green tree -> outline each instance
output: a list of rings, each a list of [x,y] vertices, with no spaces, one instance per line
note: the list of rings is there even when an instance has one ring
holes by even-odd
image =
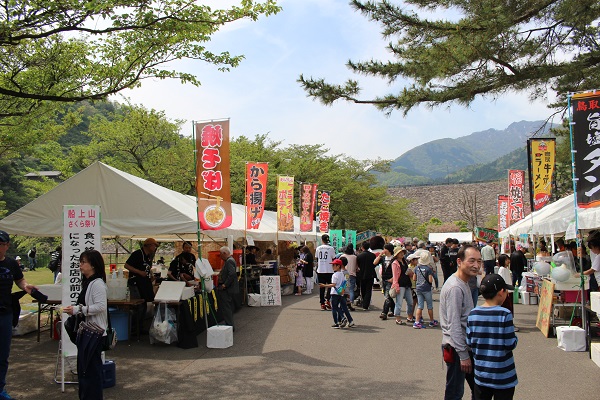
[[[329,84],[323,79],[304,78],[300,75],[299,81],[309,95],[328,105],[339,99],[356,103],[371,104],[389,113],[397,109],[407,112],[417,104],[435,106],[452,102],[467,105],[478,95],[487,95],[493,98],[510,91],[527,91],[532,99],[545,97],[549,88],[560,95],[559,104],[564,104],[565,93],[600,88],[600,53],[598,20],[600,16],[600,3],[596,0],[533,0],[511,1],[483,0],[405,0],[401,6],[388,1],[366,1],[352,0],[352,6],[374,22],[381,25],[383,36],[391,40],[387,47],[392,59],[384,61],[374,60],[360,62],[348,61],[347,66],[354,73],[382,78],[390,82],[409,82],[396,93],[389,93],[370,99],[359,99],[360,87],[357,80],[347,80],[343,85]],[[457,13],[457,17],[450,20],[447,15]]]
[[[92,140],[86,145],[74,146],[68,159],[71,164],[70,171],[77,172],[95,161],[101,161],[124,171],[151,181],[176,191],[188,194],[193,193],[194,183],[193,144],[189,137],[180,136],[181,121],[171,121],[161,112],[134,105],[119,105],[114,113],[107,115],[96,115],[91,120],[88,134]]]
[[[273,0],[261,2],[242,0],[239,5],[224,9],[213,9],[209,6],[188,0],[128,1],[103,0],[87,1],[58,0],[43,2],[31,0],[1,1],[0,14],[0,57],[3,61],[0,70],[0,119],[28,115],[38,107],[49,102],[74,102],[92,99],[103,99],[124,89],[139,86],[142,80],[150,78],[174,78],[197,85],[201,82],[197,77],[189,73],[169,69],[168,62],[180,59],[198,60],[217,66],[222,71],[237,66],[243,57],[230,55],[228,51],[213,53],[205,47],[211,36],[228,23],[242,19],[257,20],[259,16],[273,14],[280,10]]]

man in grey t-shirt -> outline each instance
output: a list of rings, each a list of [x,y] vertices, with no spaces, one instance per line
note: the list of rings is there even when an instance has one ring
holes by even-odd
[[[475,246],[467,245],[460,248],[457,257],[457,271],[444,283],[440,296],[440,323],[443,336],[442,341],[447,369],[446,380],[445,400],[458,400],[463,398],[465,378],[473,391],[473,369],[470,351],[466,343],[466,333],[467,319],[470,312],[474,307],[470,289],[468,283],[469,279],[477,275],[483,263],[479,250]]]

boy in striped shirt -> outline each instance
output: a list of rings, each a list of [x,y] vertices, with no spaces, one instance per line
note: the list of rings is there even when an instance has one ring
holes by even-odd
[[[467,327],[467,343],[472,349],[474,360],[475,387],[474,394],[474,399],[498,400],[513,399],[516,386],[518,382],[512,351],[516,346],[518,340],[514,331],[513,320],[511,312],[501,306],[508,294],[507,290],[514,290],[513,286],[507,284],[499,274],[489,274],[483,278],[480,287],[480,293],[485,300],[484,304],[473,309],[468,316]]]

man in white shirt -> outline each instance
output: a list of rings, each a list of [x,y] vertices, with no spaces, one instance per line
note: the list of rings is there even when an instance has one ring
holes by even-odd
[[[319,284],[331,284],[331,279],[334,272],[331,263],[335,257],[335,249],[329,244],[330,240],[329,235],[325,234],[321,236],[322,244],[316,248],[315,257],[317,260],[317,275]],[[321,310],[331,310],[330,297],[330,292],[324,287],[320,285],[320,298]]]
[[[482,247],[481,254],[483,260],[485,273],[486,275],[494,273],[494,268],[496,265],[496,256],[495,251],[492,245],[492,241],[490,238],[487,242],[486,246]]]

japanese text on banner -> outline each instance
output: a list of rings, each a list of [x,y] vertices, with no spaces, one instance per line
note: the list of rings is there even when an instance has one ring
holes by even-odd
[[[509,225],[520,220],[524,217],[524,201],[523,197],[524,195],[525,171],[521,170],[509,170],[509,178],[508,194],[509,198],[508,219],[508,223]]]
[[[246,229],[258,229],[263,216],[266,200],[266,191],[268,172],[268,163],[247,163],[246,168],[246,181],[247,187],[246,191],[247,195],[246,203],[247,209],[247,214]]]
[[[294,232],[293,205],[293,199],[294,177],[284,176],[278,176],[277,197],[277,214],[278,230],[289,232]]]

